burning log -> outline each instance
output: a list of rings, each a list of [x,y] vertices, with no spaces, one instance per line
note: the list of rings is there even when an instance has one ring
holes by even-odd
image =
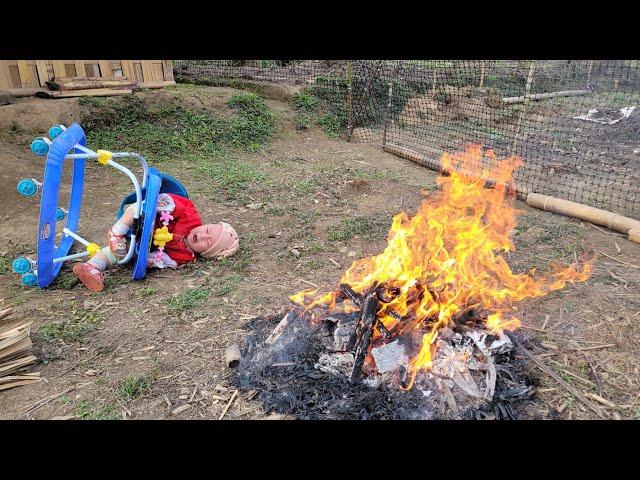
[[[365,298],[361,314],[361,318],[355,332],[356,337],[355,354],[355,359],[353,369],[350,378],[350,383],[358,383],[362,371],[362,367],[367,354],[369,345],[377,319],[378,300],[376,294],[370,294]]]
[[[362,308],[362,297],[357,293],[347,284],[342,283],[340,287],[341,292],[355,304],[358,308]]]

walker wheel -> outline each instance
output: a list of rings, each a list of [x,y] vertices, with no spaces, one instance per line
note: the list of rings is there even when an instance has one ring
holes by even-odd
[[[29,272],[32,270],[33,266],[32,262],[24,256],[22,256],[15,259],[12,263],[12,269],[14,273],[20,274],[24,274]]]

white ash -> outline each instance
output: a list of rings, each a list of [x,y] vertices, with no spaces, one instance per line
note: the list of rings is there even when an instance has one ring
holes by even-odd
[[[331,374],[338,375],[350,376],[355,359],[353,354],[349,352],[340,352],[338,353],[326,354],[324,353],[319,356],[318,361],[314,364],[314,368]]]
[[[382,374],[394,371],[405,365],[409,362],[409,358],[404,348],[397,339],[391,342],[371,349],[371,353],[375,362],[378,372]]]

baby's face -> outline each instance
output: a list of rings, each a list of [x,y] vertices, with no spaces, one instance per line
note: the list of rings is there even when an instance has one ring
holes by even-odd
[[[214,225],[210,224],[199,226],[191,230],[187,236],[186,239],[187,246],[195,253],[202,253],[211,247],[217,239],[217,235],[214,232]]]

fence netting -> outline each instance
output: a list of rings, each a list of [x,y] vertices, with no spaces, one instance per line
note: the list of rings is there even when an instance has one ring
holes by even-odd
[[[639,60],[533,60],[414,60],[391,61],[387,60],[322,61],[312,60],[233,60],[201,61],[173,61],[177,81],[193,81],[215,85],[229,84],[239,80],[298,85],[299,90],[315,98],[323,120],[338,126],[345,141],[377,143],[389,151],[402,151],[428,165],[437,165],[443,151],[458,151],[470,142],[493,149],[498,157],[521,156],[525,163],[515,171],[515,180],[518,188],[582,203],[640,219],[640,112],[637,108],[640,100]]]

